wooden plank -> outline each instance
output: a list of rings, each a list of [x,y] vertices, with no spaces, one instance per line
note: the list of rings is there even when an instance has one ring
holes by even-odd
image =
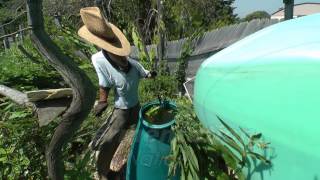
[[[0,94],[9,98],[16,103],[20,105],[28,106],[32,106],[33,105],[29,103],[28,99],[26,94],[17,90],[11,88],[4,85],[0,85]]]
[[[48,124],[61,115],[66,111],[72,100],[71,98],[61,98],[59,99],[54,99],[43,101],[41,101],[35,102],[36,110],[40,127],[48,125]]]
[[[44,126],[48,124],[61,115],[66,111],[70,104],[72,100],[72,98],[67,98],[71,96],[68,93],[70,94],[69,89],[65,89],[62,91],[52,91],[44,90],[39,92],[51,92],[53,97],[49,96],[47,97],[52,98],[61,96],[61,98],[55,99],[44,100],[35,102],[30,102],[28,99],[27,94],[0,84],[0,95],[2,95],[9,98],[16,103],[20,105],[25,106],[33,107],[37,114],[39,125],[40,127]],[[58,95],[54,94],[54,92],[64,92],[63,94],[58,93]],[[62,98],[62,94],[63,95],[64,95],[67,94],[68,96]],[[34,92],[38,92],[40,91],[36,91]]]
[[[32,91],[26,92],[27,97],[30,102],[36,102],[42,100],[56,99],[61,98],[68,98],[72,97],[72,89],[70,88],[63,88],[61,89],[54,89],[44,90]]]
[[[135,127],[131,127],[133,128],[128,129],[116,151],[110,164],[110,168],[112,171],[119,172],[124,166],[127,162],[131,147],[133,139],[135,132]]]

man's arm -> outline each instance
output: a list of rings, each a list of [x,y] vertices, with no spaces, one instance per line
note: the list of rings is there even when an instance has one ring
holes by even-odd
[[[110,89],[111,88],[107,88],[100,86],[99,89],[99,100],[97,104],[94,108],[94,112],[95,116],[101,116],[101,115],[106,108],[108,107],[108,103],[107,102]]]
[[[157,72],[153,70],[150,71],[145,69],[139,62],[135,60],[131,60],[133,66],[138,70],[140,77],[141,78],[155,78],[157,76]]]
[[[157,76],[157,72],[155,71],[149,71],[147,74],[146,78],[155,78]]]
[[[108,97],[110,89],[110,88],[101,87],[100,85],[99,90],[99,102],[107,102]]]

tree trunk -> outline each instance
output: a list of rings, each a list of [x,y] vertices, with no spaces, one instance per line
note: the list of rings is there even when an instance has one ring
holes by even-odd
[[[69,108],[65,113],[61,122],[57,127],[54,133],[50,143],[46,151],[46,157],[48,168],[49,177],[54,180],[60,180],[64,179],[64,167],[63,162],[61,159],[61,152],[63,147],[79,127],[84,119],[86,118],[92,107],[96,96],[96,91],[92,83],[84,72],[78,68],[71,58],[63,54],[50,38],[44,29],[44,24],[42,10],[42,0],[27,0],[28,20],[28,24],[32,27],[31,38],[39,51],[45,56],[52,65],[63,77],[65,81],[69,84],[73,91],[73,97],[72,102]]]

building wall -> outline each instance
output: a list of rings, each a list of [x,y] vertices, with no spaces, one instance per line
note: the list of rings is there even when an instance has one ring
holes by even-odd
[[[320,3],[303,3],[301,4],[296,4],[294,7],[294,18],[300,17],[303,16],[318,13],[320,13]],[[284,17],[284,9],[282,8],[271,15],[271,19],[273,19],[282,20]]]

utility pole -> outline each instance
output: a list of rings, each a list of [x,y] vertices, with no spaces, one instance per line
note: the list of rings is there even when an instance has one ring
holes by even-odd
[[[158,33],[160,41],[157,48],[158,56],[158,61],[161,62],[159,61],[163,60],[164,54],[164,42],[165,44],[164,35],[164,31],[163,14],[163,0],[157,0],[158,14],[158,25],[159,31]],[[156,62],[155,65],[156,67]]]
[[[294,8],[294,0],[283,0],[284,5],[285,3],[284,12],[284,16],[285,18],[283,19],[288,20],[293,18]]]

